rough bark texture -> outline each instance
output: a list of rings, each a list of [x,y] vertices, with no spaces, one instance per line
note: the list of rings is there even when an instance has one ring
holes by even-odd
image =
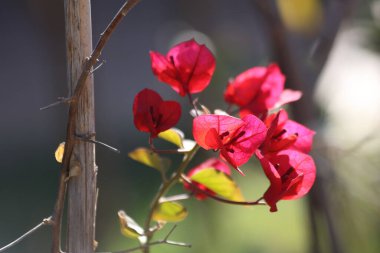
[[[95,215],[96,195],[96,178],[97,174],[95,162],[95,149],[94,144],[82,141],[78,142],[75,147],[70,164],[71,169],[77,164],[80,168],[78,176],[70,178],[68,186],[68,201],[67,220],[68,218],[67,232],[66,251],[72,253],[87,253],[94,252]],[[92,51],[92,42],[91,15],[90,0],[65,0],[65,15],[66,37],[67,63],[68,82],[70,94],[75,90],[75,86],[82,71],[86,58],[90,56]],[[75,132],[79,135],[90,135],[95,133],[94,96],[93,91],[93,79],[91,75],[87,79],[86,88],[78,102],[78,111]]]

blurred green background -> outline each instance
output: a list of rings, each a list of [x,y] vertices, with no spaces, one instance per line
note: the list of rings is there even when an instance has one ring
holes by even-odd
[[[318,176],[316,184],[308,198],[295,201],[281,201],[278,213],[270,213],[266,206],[250,207],[229,206],[209,200],[204,201],[188,200],[184,202],[189,210],[189,217],[179,225],[170,239],[193,244],[190,249],[166,245],[155,246],[151,252],[288,253],[329,253],[354,252],[380,253],[380,144],[379,140],[380,112],[380,1],[328,0],[226,1],[207,0],[201,1],[171,0],[150,1],[143,0],[122,22],[105,48],[101,58],[106,62],[95,74],[97,139],[121,149],[120,156],[102,147],[97,147],[98,180],[99,192],[96,239],[99,243],[98,251],[116,251],[137,246],[136,241],[124,238],[119,231],[117,211],[122,209],[143,224],[151,200],[160,183],[160,176],[156,171],[138,164],[127,157],[127,153],[137,146],[147,145],[147,135],[137,131],[132,124],[131,107],[134,95],[145,87],[155,89],[166,99],[173,99],[182,103],[184,114],[178,126],[191,138],[191,117],[185,112],[190,109],[187,103],[167,86],[158,82],[150,71],[149,49],[165,53],[176,42],[194,38],[210,47],[217,59],[216,73],[210,86],[199,96],[199,100],[210,108],[225,108],[222,95],[228,79],[253,66],[278,61],[287,76],[287,87],[304,90],[304,98],[293,105],[294,118],[317,131],[313,154],[317,164]],[[0,104],[0,247],[13,240],[51,214],[56,196],[59,168],[54,158],[54,150],[65,137],[67,107],[61,106],[43,111],[38,109],[52,102],[58,97],[67,95],[66,83],[63,2],[44,0],[2,0],[0,6]],[[243,167],[246,177],[234,173],[234,177],[239,183],[246,198],[254,200],[261,196],[269,185],[258,164],[254,160]],[[92,0],[94,43],[124,1]],[[49,252],[51,243],[49,227],[45,227],[6,252]],[[211,153],[201,152],[191,166],[197,165]],[[163,238],[172,226],[168,225],[156,238]],[[179,185],[173,192],[183,192]]]

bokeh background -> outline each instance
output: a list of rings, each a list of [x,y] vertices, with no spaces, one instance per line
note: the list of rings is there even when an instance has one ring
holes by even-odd
[[[191,118],[186,112],[189,108],[187,101],[181,98],[166,85],[158,82],[150,71],[149,49],[165,53],[174,43],[192,38],[208,45],[217,57],[217,68],[212,83],[198,98],[210,108],[225,108],[222,95],[228,79],[253,66],[278,62],[287,76],[287,87],[304,91],[304,98],[292,106],[293,117],[317,131],[313,154],[317,163],[318,175],[316,184],[307,198],[295,201],[281,201],[278,213],[270,213],[267,207],[249,207],[229,206],[209,200],[202,202],[188,200],[184,203],[189,209],[189,217],[179,225],[171,239],[193,244],[191,249],[162,245],[153,248],[151,252],[288,253],[353,253],[357,252],[374,253],[380,252],[380,132],[380,0],[279,0],[275,1],[245,0],[238,1],[218,0],[189,1],[183,0],[143,1],[124,19],[102,53],[103,66],[95,72],[96,114],[97,139],[121,149],[121,155],[97,146],[98,181],[99,192],[96,239],[99,243],[98,251],[116,251],[137,246],[137,242],[123,237],[119,231],[117,211],[122,209],[142,224],[148,211],[149,203],[160,183],[160,177],[157,172],[130,160],[126,154],[137,146],[147,145],[147,135],[137,132],[132,123],[131,106],[135,93],[146,87],[155,89],[166,99],[173,99],[182,102],[184,114],[178,126],[191,138]],[[38,109],[67,94],[65,60],[63,1],[39,0],[0,0],[0,9],[0,248],[51,214],[57,190],[59,167],[53,156],[58,143],[64,140],[67,108],[63,105],[42,112]],[[268,183],[257,163],[253,161],[242,167],[247,176],[234,175],[247,199],[256,199],[266,190]],[[92,7],[94,43],[124,1],[93,0]],[[49,227],[45,227],[6,252],[49,252],[51,243]],[[210,153],[200,153],[192,165],[196,165]],[[164,237],[170,225],[156,238]],[[173,192],[182,192],[180,185]]]

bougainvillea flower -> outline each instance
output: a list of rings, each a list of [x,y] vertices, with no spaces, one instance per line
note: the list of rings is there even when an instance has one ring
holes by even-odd
[[[270,186],[263,196],[265,201],[270,207],[270,211],[273,212],[277,211],[276,203],[280,200],[288,200],[301,198],[309,192],[315,180],[316,174],[316,169],[315,164],[311,156],[295,150],[284,150],[277,153],[268,154],[264,156],[258,151],[256,154],[262,166],[264,171],[270,182]]]
[[[191,179],[192,176],[195,175],[203,170],[207,169],[212,168],[216,170],[229,176],[231,175],[231,172],[229,166],[220,160],[216,158],[210,158],[201,164],[192,169],[188,172],[186,176]],[[217,195],[212,190],[208,188],[204,185],[193,180],[192,179],[192,184],[198,188],[209,193],[213,195]],[[202,200],[208,197],[207,196],[207,195],[201,192],[194,191],[194,195],[198,200]],[[191,191],[193,191],[192,186],[188,183],[185,182],[184,185],[185,188]]]
[[[224,95],[225,101],[231,104],[234,104],[240,107],[240,115],[244,116],[248,114],[253,114],[261,117],[266,115],[268,110],[279,107],[285,104],[299,100],[302,96],[302,92],[288,89],[284,89],[285,78],[276,64],[272,64],[267,67],[254,67],[240,74],[228,84]]]
[[[225,101],[229,103],[234,104],[240,107],[241,116],[243,116],[250,113],[258,116],[272,108],[280,98],[281,93],[283,92],[284,86],[285,78],[276,64],[272,64],[267,67],[253,67],[240,74],[229,83],[224,94]]]
[[[159,80],[169,85],[178,93],[182,96],[203,91],[209,84],[215,69],[215,58],[208,48],[204,45],[200,45],[193,39],[179,44],[170,49],[166,56],[161,55],[160,53],[151,51],[150,53],[152,70]]]
[[[209,114],[196,117],[193,121],[193,135],[196,142],[202,147],[207,150],[220,150],[220,156],[241,173],[238,167],[239,166],[247,162],[259,146],[261,145],[265,138],[267,129],[264,123],[254,115],[248,115],[241,119],[225,115],[220,115]]]
[[[159,133],[168,129],[174,126],[179,121],[181,114],[181,107],[179,103],[174,101],[164,101],[159,94],[152,90],[148,89],[144,89],[137,94],[134,100],[133,106],[134,122],[135,125],[138,130],[151,133],[151,137],[155,138]]]
[[[275,152],[286,149],[292,149],[300,151],[305,153],[309,153],[312,147],[313,137],[315,132],[304,126],[292,120],[288,119],[288,113],[284,110],[280,110],[278,113],[269,115],[264,121],[268,129],[267,135],[265,140],[263,144],[260,148],[262,153]]]

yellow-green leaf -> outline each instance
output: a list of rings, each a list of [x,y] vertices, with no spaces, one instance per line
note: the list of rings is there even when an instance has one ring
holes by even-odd
[[[55,158],[58,163],[62,163],[62,161],[64,153],[65,146],[65,142],[61,142],[63,143],[60,143],[55,152]]]
[[[168,159],[161,158],[158,154],[146,148],[138,148],[128,154],[129,157],[139,162],[148,166],[156,169],[160,171],[164,171],[167,168],[168,164]]]
[[[321,24],[323,20],[323,10],[321,0],[276,0],[279,12],[285,26],[292,31],[304,33],[309,33],[317,31]]]
[[[201,184],[205,186],[217,194],[227,199],[235,201],[245,201],[239,188],[233,180],[229,176],[224,173],[213,168],[207,168],[200,170],[191,176],[191,180]]]
[[[186,218],[188,214],[187,210],[184,206],[177,202],[165,202],[158,204],[157,208],[154,211],[152,219],[159,222],[165,221],[163,222],[177,222],[181,221]]]
[[[183,148],[183,143],[182,143],[184,136],[183,132],[180,130],[175,128],[171,128],[158,134],[158,137],[169,142],[174,144],[180,148]]]
[[[127,215],[124,211],[120,210],[118,213],[119,220],[121,233],[125,236],[129,238],[134,238],[138,239],[139,237],[144,236],[144,231],[142,227],[137,224],[132,218]]]

